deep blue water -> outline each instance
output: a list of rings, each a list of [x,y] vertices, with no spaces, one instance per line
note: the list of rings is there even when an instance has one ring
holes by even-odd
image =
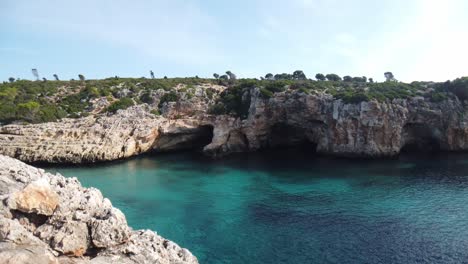
[[[464,154],[419,157],[403,156],[396,160],[347,160],[315,157],[311,154],[286,151],[278,151],[273,153],[250,154],[214,161],[204,158],[198,154],[171,154],[142,157],[126,161],[88,167],[47,168],[67,176],[76,176],[86,186],[96,187],[126,214],[129,224],[136,229],[148,228],[192,251],[202,263],[455,263],[468,262],[468,155]]]

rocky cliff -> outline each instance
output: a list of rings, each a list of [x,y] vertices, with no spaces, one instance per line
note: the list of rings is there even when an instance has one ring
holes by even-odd
[[[92,188],[85,188],[74,178],[66,178],[58,174],[53,175],[42,170],[27,165],[15,159],[0,155],[0,234],[0,263],[47,264],[58,263],[77,264],[94,263],[98,264],[111,263],[156,263],[167,264],[198,263],[197,259],[187,250],[149,230],[141,230],[135,231],[128,227],[125,217],[121,211],[113,207],[110,201],[102,196],[99,190]]]
[[[467,109],[456,97],[437,103],[432,102],[422,97],[414,97],[410,99],[395,99],[384,102],[372,101],[353,104],[347,104],[340,100],[334,99],[331,95],[321,94],[310,95],[299,92],[289,92],[277,93],[272,98],[266,99],[261,98],[259,91],[255,89],[252,93],[248,117],[244,120],[219,122],[214,125],[215,137],[210,145],[205,147],[205,151],[215,155],[223,155],[230,152],[249,151],[278,146],[287,146],[308,144],[319,153],[339,156],[354,157],[385,157],[398,155],[404,148],[410,148],[421,151],[430,150],[462,151],[468,149],[468,126]]]
[[[100,114],[78,119],[64,119],[58,122],[28,125],[9,125],[0,127],[0,153],[28,162],[76,163],[115,160],[153,151],[167,151],[183,149],[199,149],[212,156],[221,156],[236,152],[253,151],[281,146],[306,145],[311,149],[323,154],[351,157],[385,157],[398,155],[403,149],[461,151],[468,149],[468,126],[467,109],[455,96],[439,102],[434,102],[422,96],[417,96],[407,99],[397,99],[381,101],[374,100],[357,103],[347,103],[323,92],[314,92],[309,94],[296,90],[288,90],[276,93],[270,98],[262,97],[259,88],[252,88],[242,97],[248,97],[248,115],[243,119],[230,115],[223,114],[217,115],[209,114],[209,106],[203,98],[203,93],[188,100],[181,100],[164,104],[162,115],[150,114],[151,107],[145,104],[119,111],[113,115]]]

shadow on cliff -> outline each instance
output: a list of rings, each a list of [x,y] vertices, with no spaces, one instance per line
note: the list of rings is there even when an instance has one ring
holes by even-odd
[[[414,123],[408,123],[403,127],[402,136],[402,146],[400,150],[400,154],[416,153],[419,154],[435,154],[441,151],[441,135],[440,131],[436,128],[431,128],[428,124]]]

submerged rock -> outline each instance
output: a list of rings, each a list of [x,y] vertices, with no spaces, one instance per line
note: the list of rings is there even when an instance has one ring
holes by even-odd
[[[186,264],[198,263],[197,259],[187,250],[180,247],[176,244],[159,236],[155,232],[147,230],[133,231],[127,224],[124,214],[119,210],[113,207],[110,201],[102,196],[99,190],[92,188],[83,188],[76,178],[66,178],[58,174],[54,175],[30,166],[12,158],[0,155],[0,212],[0,263],[125,263],[157,263],[166,264],[175,263]]]

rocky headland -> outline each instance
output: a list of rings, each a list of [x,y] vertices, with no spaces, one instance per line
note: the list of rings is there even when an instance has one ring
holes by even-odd
[[[45,264],[127,263],[132,264],[144,263],[177,264],[191,264],[198,263],[197,259],[187,250],[149,230],[132,230],[127,224],[124,214],[118,209],[113,207],[110,200],[104,198],[100,191],[94,188],[83,188],[76,178],[66,178],[58,174],[54,175],[30,166],[12,158],[0,155],[0,263]]]
[[[434,89],[419,90],[417,96],[380,100],[363,100],[359,102],[348,102],[324,91],[286,89],[265,97],[260,87],[250,87],[242,90],[239,105],[243,107],[244,114],[214,113],[213,107],[231,87],[216,85],[201,85],[187,89],[182,86],[176,88],[178,100],[161,103],[165,91],[151,93],[153,103],[137,105],[111,113],[99,112],[80,118],[65,118],[59,121],[35,124],[13,124],[0,126],[0,153],[27,162],[68,163],[80,163],[115,160],[129,157],[143,153],[171,151],[183,149],[198,149],[211,156],[217,157],[236,152],[244,152],[284,146],[306,145],[312,150],[322,154],[349,157],[389,157],[398,155],[404,149],[459,151],[468,150],[468,123],[467,110],[463,101],[453,95],[436,102],[428,96]],[[207,91],[213,93],[208,100]]]

